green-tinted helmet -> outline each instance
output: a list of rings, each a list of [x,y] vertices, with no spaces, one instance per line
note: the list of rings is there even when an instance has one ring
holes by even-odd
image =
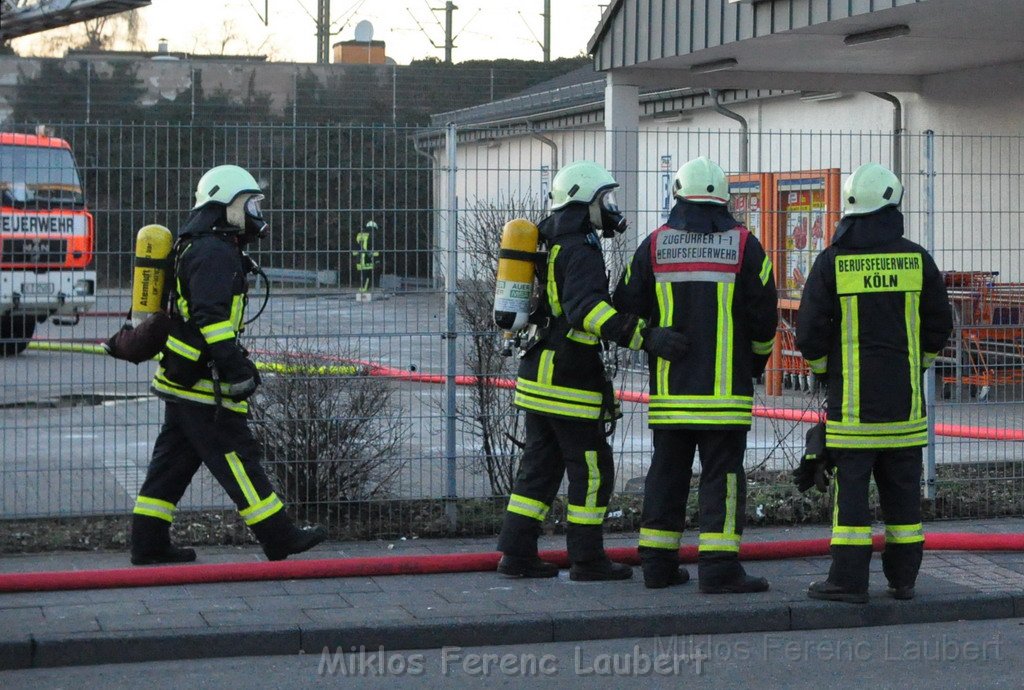
[[[888,206],[899,206],[902,200],[904,190],[902,184],[892,171],[878,163],[867,163],[856,169],[846,180],[843,186],[843,216],[855,216],[871,214]]]
[[[550,210],[555,211],[571,203],[580,203],[588,205],[596,199],[602,191],[610,190],[619,186],[610,173],[600,165],[591,161],[578,161],[570,164],[561,169],[554,177],[549,195],[551,201]]]
[[[707,157],[702,156],[685,163],[677,172],[674,179],[673,192],[675,197],[695,203],[726,205],[730,197],[729,187],[724,170],[716,163]]]
[[[202,176],[197,186],[196,193],[196,202],[193,209],[198,209],[213,201],[227,206],[240,195],[245,193],[262,195],[262,191],[254,177],[243,168],[233,165],[222,165],[211,169]]]

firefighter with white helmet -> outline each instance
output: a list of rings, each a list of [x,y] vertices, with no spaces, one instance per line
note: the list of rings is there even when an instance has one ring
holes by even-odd
[[[872,552],[871,513],[868,497],[870,477],[874,474],[884,521],[886,544],[881,560],[891,595],[898,599],[912,599],[923,550],[920,496],[922,449],[928,442],[922,378],[953,330],[952,314],[942,275],[927,250],[904,237],[904,218],[899,209],[904,189],[895,173],[881,165],[870,162],[853,171],[843,185],[843,215],[830,246],[817,256],[804,288],[797,321],[796,344],[816,376],[828,383],[825,442],[829,459],[835,466],[835,490],[831,546],[832,564],[827,580],[811,583],[808,593],[811,598],[860,603],[868,602],[869,566]]]
[[[660,588],[686,583],[690,576],[678,561],[695,450],[700,454],[698,577],[702,593],[741,593],[767,590],[767,580],[747,575],[738,559],[745,512],[746,484],[743,462],[752,417],[753,379],[762,374],[774,344],[777,321],[777,300],[772,265],[759,241],[728,212],[729,188],[723,168],[704,156],[685,163],[674,176],[675,203],[666,222],[642,242],[614,292],[614,305],[682,338],[689,344],[683,356],[674,361],[649,350],[650,391],[649,424],[653,432],[654,452],[646,479],[639,548],[647,588]]]
[[[561,169],[552,181],[550,215],[538,226],[548,253],[546,260],[537,266],[542,292],[537,310],[532,316],[533,330],[525,345],[518,374],[514,405],[525,412],[525,447],[497,546],[504,553],[497,571],[511,577],[554,577],[559,572],[555,565],[538,559],[536,539],[564,476],[568,474],[567,544],[572,580],[614,580],[632,577],[630,567],[610,562],[603,548],[602,525],[614,483],[613,457],[604,429],[619,413],[610,382],[606,377],[602,356],[602,341],[608,340],[633,349],[656,348],[662,357],[675,358],[682,340],[664,329],[649,329],[636,316],[619,312],[611,304],[600,236],[611,237],[626,230],[626,222],[611,193],[619,185],[608,171],[595,162],[577,161]]]
[[[180,231],[172,253],[174,272],[171,278],[171,326],[151,388],[165,403],[165,420],[155,444],[152,459],[133,510],[131,561],[137,565],[194,561],[195,551],[170,544],[169,531],[178,502],[202,463],[206,465],[238,507],[241,517],[257,536],[269,560],[279,560],[312,547],[326,538],[322,527],[300,529],[292,523],[260,464],[261,448],[247,425],[248,399],[256,390],[261,378],[239,339],[244,326],[248,274],[255,265],[242,249],[268,231],[259,205],[264,196],[254,176],[239,166],[225,165],[213,168],[199,179],[192,215]]]

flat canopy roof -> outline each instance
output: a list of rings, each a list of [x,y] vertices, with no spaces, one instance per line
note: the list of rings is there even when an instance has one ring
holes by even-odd
[[[664,0],[616,0],[606,11],[588,46],[598,70],[611,71],[626,82],[644,86],[678,87],[771,88],[826,91],[835,89],[917,91],[921,77],[989,65],[1024,61],[1024,0]]]
[[[19,2],[3,2],[0,20],[0,40],[7,40],[104,16],[141,8],[150,4],[152,0],[38,0],[34,2],[23,0]]]

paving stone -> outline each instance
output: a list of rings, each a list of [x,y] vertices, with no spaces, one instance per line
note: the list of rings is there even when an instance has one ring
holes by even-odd
[[[325,594],[338,593],[342,594],[350,592],[378,592],[382,591],[379,585],[371,578],[331,578],[327,579],[306,579],[285,581],[281,583],[287,594],[314,594],[321,593]]]
[[[290,609],[297,610],[323,608],[337,608],[345,606],[348,602],[341,598],[340,594],[305,594],[301,595],[265,596],[247,596],[243,599],[253,611],[270,611]]]
[[[371,593],[358,592],[341,595],[342,599],[355,607],[396,606],[403,606],[407,604],[430,606],[444,606],[454,609],[454,605],[444,599],[435,592],[423,590],[419,592],[405,591],[393,592]]]
[[[946,594],[919,596],[909,601],[896,601],[874,589],[870,603],[863,605],[808,600],[790,605],[792,630],[895,625],[951,621],[1005,618],[1014,616],[1014,601],[1011,596],[999,594],[974,594],[969,596]]]
[[[80,590],[72,591],[38,592],[24,592],[0,594],[0,609],[24,607],[70,605],[86,603],[87,596]]]
[[[255,582],[237,582],[193,584],[187,586],[188,595],[197,598],[232,597],[261,596],[261,595],[272,596],[288,594],[281,581],[257,581]]]
[[[285,610],[281,611],[205,611],[200,614],[205,621],[212,627],[243,627],[247,626],[256,627],[274,625],[293,625],[298,626],[309,623],[311,619],[302,610]]]
[[[676,635],[709,634],[785,630],[789,628],[790,614],[788,605],[779,603],[748,603],[710,616],[708,610],[694,609],[667,610],[653,609],[618,610],[603,612],[585,612],[575,616],[553,617],[553,633],[555,641],[569,641],[583,639],[606,639]]]
[[[511,609],[498,602],[482,602],[466,603],[455,605],[445,602],[439,606],[433,606],[417,604],[403,604],[402,608],[406,609],[418,619],[440,618],[457,616],[462,617],[466,616],[509,615],[514,613]]]
[[[135,615],[101,615],[96,617],[101,629],[105,631],[144,630],[157,630],[181,628],[207,628],[208,624],[199,613],[190,612],[188,613],[170,613]]]
[[[532,597],[534,598],[510,598],[501,600],[502,605],[515,612],[520,613],[568,612],[581,611],[606,610],[610,608],[609,604],[599,599],[559,598],[546,597],[542,598]]]
[[[90,602],[100,603],[111,602],[185,598],[190,596],[188,589],[180,585],[137,588],[126,588],[120,589],[116,588],[92,590],[86,590],[82,592]]]
[[[30,668],[32,661],[32,640],[29,635],[11,636],[4,635],[6,639],[0,640],[0,671]]]
[[[151,612],[142,602],[137,600],[60,606],[43,606],[43,615],[50,620],[55,620],[63,618],[70,618],[93,617],[100,615],[131,614],[143,614]]]
[[[366,625],[366,624],[396,621],[411,621],[415,620],[412,614],[404,608],[395,606],[374,608],[351,608],[313,609],[305,611],[307,617],[318,624],[331,624],[348,625],[356,623]]]
[[[230,598],[223,597],[206,597],[202,598],[171,599],[146,602],[146,612],[157,614],[162,613],[175,613],[196,612],[200,613],[210,611],[246,611],[251,610],[245,600],[237,597]]]

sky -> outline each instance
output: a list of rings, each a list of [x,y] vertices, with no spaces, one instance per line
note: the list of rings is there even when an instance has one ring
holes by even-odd
[[[155,50],[160,38],[166,38],[172,51],[242,54],[265,54],[275,61],[315,62],[316,52],[315,22],[317,0],[156,0],[140,11],[143,25],[140,37],[144,49]],[[330,0],[334,35],[331,42],[353,39],[355,26],[364,19],[374,26],[373,40],[385,40],[387,55],[403,65],[414,59],[444,56],[444,0]],[[457,9],[454,13],[455,61],[506,58],[541,60],[543,0],[456,0]],[[582,55],[608,0],[552,0],[552,58]],[[16,40],[13,45],[22,54],[63,54],[60,30]],[[269,4],[268,26],[260,19]]]

